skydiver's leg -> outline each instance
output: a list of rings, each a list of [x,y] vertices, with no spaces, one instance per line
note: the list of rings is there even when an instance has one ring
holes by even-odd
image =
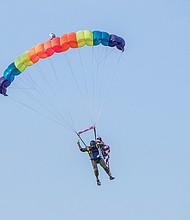
[[[99,162],[100,164],[103,168],[110,178],[111,181],[112,179],[113,181],[114,177],[112,177],[110,170],[106,165],[105,161],[103,161],[105,160],[101,158]]]
[[[101,185],[101,183],[98,177],[99,176],[98,165],[97,167],[97,162],[93,160],[91,160],[94,171],[94,172],[96,179],[98,185]]]
[[[105,161],[101,158],[99,161],[100,164],[108,175],[110,176],[110,171],[108,167],[106,166]]]

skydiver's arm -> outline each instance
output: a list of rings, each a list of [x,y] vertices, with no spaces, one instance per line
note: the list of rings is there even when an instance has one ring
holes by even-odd
[[[78,141],[77,144],[79,148],[80,151],[85,152],[88,150],[86,148],[82,148],[80,144],[80,141]]]

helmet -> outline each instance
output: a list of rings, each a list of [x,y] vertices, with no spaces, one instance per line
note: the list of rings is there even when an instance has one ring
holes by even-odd
[[[98,136],[97,141],[102,141],[102,139],[103,138],[99,137]]]
[[[95,146],[96,145],[96,141],[92,140],[91,142],[90,140],[90,146]]]

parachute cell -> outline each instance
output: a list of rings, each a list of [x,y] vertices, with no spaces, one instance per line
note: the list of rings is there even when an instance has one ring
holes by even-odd
[[[63,50],[63,51],[67,51],[68,50],[70,46],[69,45],[67,34],[63,34],[60,39],[60,45],[62,46]]]
[[[14,63],[17,69],[21,72],[22,72],[26,69],[26,65],[24,63],[21,59],[21,56],[20,56],[17,58],[16,59]]]
[[[109,44],[110,35],[106,32],[102,32],[102,38],[101,42],[104,46],[108,46]]]
[[[76,37],[76,33],[72,32],[68,34],[68,41],[71,48],[78,48],[78,45]]]
[[[78,45],[78,47],[83,47],[85,44],[85,38],[84,31],[78,31],[76,34],[77,41]]]
[[[52,47],[51,40],[47,40],[44,44],[44,48],[45,52],[48,56],[52,56],[54,53],[55,52],[53,48]]]
[[[102,37],[102,32],[98,31],[93,31],[93,41],[94,45],[99,45],[101,43]]]
[[[60,38],[58,37],[56,37],[52,39],[51,41],[52,49],[55,50],[53,51],[58,53],[63,52],[63,49],[60,43]]]
[[[45,51],[44,44],[45,43],[39,43],[39,44],[35,46],[35,51],[38,57],[42,59],[49,57],[48,56]]]
[[[40,59],[36,53],[35,48],[35,46],[33,46],[29,51],[28,53],[30,60],[34,63],[38,62],[39,58]]]

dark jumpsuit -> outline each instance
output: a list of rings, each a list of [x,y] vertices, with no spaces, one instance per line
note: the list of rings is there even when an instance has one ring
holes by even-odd
[[[99,174],[98,167],[97,165],[100,164],[108,175],[110,175],[110,171],[108,167],[107,167],[105,162],[103,158],[100,156],[99,149],[97,147],[93,146],[88,146],[84,148],[79,149],[83,152],[88,152],[88,153],[90,157],[91,161],[94,171],[95,176],[98,177]]]

